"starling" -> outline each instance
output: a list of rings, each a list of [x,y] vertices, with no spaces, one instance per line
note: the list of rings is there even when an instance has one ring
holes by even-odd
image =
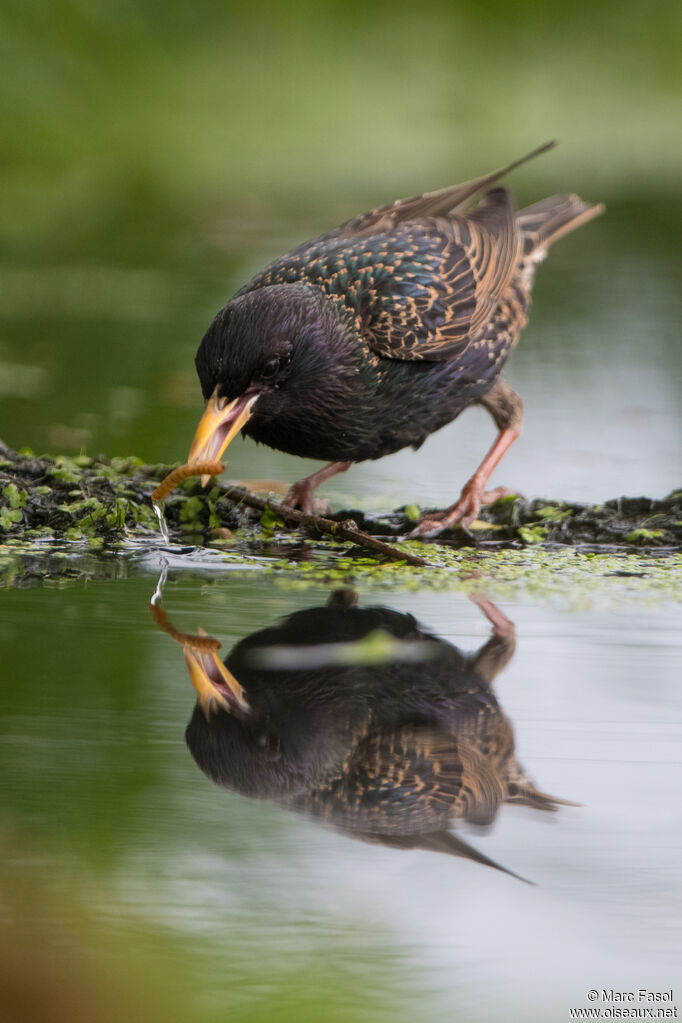
[[[535,268],[555,240],[598,215],[604,209],[572,195],[555,195],[517,212],[508,189],[490,186],[518,165],[555,145],[551,142],[508,167],[470,182],[379,207],[283,255],[249,281],[216,316],[197,350],[196,365],[206,405],[189,454],[189,462],[216,461],[240,429],[257,441],[288,453],[332,463],[292,486],[284,502],[307,511],[315,511],[314,491],[319,484],[356,462],[383,457],[407,446],[418,448],[431,433],[447,424],[473,403],[483,405],[494,419],[500,434],[453,506],[421,521],[414,534],[431,536],[457,523],[467,529],[481,506],[509,492],[502,488],[484,490],[490,474],[522,429],[522,402],[499,375],[527,320]],[[475,209],[466,212],[470,202],[482,196]]]
[[[250,797],[268,799],[319,819],[359,839],[400,848],[417,848],[445,852],[505,870],[453,834],[449,828],[458,819],[479,825],[490,825],[502,803],[519,803],[550,811],[561,801],[538,791],[515,758],[513,729],[493,693],[492,681],[514,654],[514,626],[488,600],[477,601],[493,625],[493,635],[474,656],[466,656],[449,643],[423,630],[412,616],[383,607],[357,608],[352,591],[337,591],[327,605],[294,613],[275,627],[264,629],[239,642],[222,665],[216,654],[185,647],[185,654],[198,701],[186,732],[187,744],[198,766],[215,783]]]

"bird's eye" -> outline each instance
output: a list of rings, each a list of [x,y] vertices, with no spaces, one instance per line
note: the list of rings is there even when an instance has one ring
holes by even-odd
[[[260,372],[261,379],[266,380],[273,379],[277,374],[280,368],[281,363],[279,357],[273,357],[265,363]]]

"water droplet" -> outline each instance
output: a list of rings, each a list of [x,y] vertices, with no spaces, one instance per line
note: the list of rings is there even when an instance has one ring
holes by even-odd
[[[170,543],[170,536],[163,509],[164,505],[164,501],[152,501],[152,506],[159,522],[159,528],[165,543]]]

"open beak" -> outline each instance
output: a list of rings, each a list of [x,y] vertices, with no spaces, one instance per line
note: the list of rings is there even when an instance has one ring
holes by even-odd
[[[234,437],[243,427],[251,416],[251,410],[259,394],[246,393],[228,403],[224,398],[219,397],[216,389],[206,405],[205,411],[198,425],[191,447],[188,458],[189,463],[217,461]],[[202,475],[202,485],[206,485],[211,477]]]
[[[198,702],[207,720],[220,708],[231,714],[241,714],[248,713],[249,707],[243,688],[225,666],[215,651],[202,651],[188,644],[184,644],[184,655],[192,683],[196,691]]]

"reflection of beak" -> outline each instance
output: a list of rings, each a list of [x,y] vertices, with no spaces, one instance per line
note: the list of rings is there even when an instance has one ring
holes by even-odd
[[[247,392],[227,404],[224,398],[218,397],[217,388],[207,403],[205,411],[198,425],[188,457],[188,463],[193,463],[218,460],[233,438],[243,427],[251,416],[251,409],[259,395]],[[202,475],[202,484],[206,485],[210,477]]]
[[[185,643],[184,654],[192,683],[196,691],[198,702],[207,720],[220,708],[232,714],[236,712],[246,713],[250,710],[242,687],[221,661],[215,651],[201,651]]]

